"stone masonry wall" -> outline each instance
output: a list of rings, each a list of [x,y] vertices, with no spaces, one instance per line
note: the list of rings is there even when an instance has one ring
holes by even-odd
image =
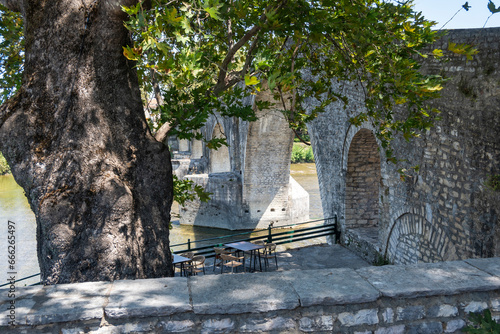
[[[371,131],[364,129],[356,134],[350,146],[348,158],[346,197],[346,206],[345,219],[347,228],[354,227],[378,227],[378,210],[379,205],[378,201],[379,195],[380,171],[380,159],[377,142],[375,137]]]
[[[495,192],[487,186],[488,177],[500,173],[500,28],[454,30],[428,50],[439,48],[446,50],[449,42],[474,44],[479,52],[471,62],[460,56],[453,56],[451,60],[443,64],[429,59],[423,63],[422,70],[430,74],[440,74],[450,79],[442,92],[442,97],[433,101],[432,105],[441,111],[440,119],[429,131],[422,133],[420,138],[407,143],[401,138],[394,139],[394,152],[397,157],[407,159],[407,162],[396,165],[385,162],[384,153],[380,152],[381,159],[378,202],[379,214],[378,249],[392,261],[398,263],[430,262],[478,257],[500,256],[500,192]],[[309,125],[317,167],[323,206],[325,216],[339,215],[345,232],[346,226],[348,195],[353,182],[347,178],[349,167],[348,155],[351,144],[359,131],[374,130],[369,123],[356,127],[350,125],[348,119],[363,110],[363,94],[355,84],[339,84],[338,86],[351,100],[346,111],[341,104],[333,104],[327,107],[324,113]],[[416,165],[420,167],[419,171],[404,182],[400,181],[397,169]]]
[[[233,333],[362,333],[366,334],[433,333],[458,333],[466,325],[468,313],[491,309],[495,319],[500,318],[500,258],[491,258],[451,262],[402,266],[368,267],[356,270],[346,268],[245,274],[231,274],[107,282],[93,282],[63,285],[14,288],[15,299],[8,296],[8,289],[0,290],[0,333]],[[9,325],[12,320],[16,326]]]
[[[306,221],[309,219],[309,195],[290,175],[290,165],[293,133],[280,110],[256,110],[259,119],[253,122],[244,122],[236,118],[221,117],[220,115],[210,117],[201,132],[208,138],[226,136],[228,147],[223,147],[216,151],[204,147],[201,161],[208,165],[204,168],[198,168],[206,174],[197,174],[192,166],[193,158],[188,165],[190,170],[181,175],[213,194],[208,202],[192,201],[186,203],[180,210],[180,224],[215,227],[235,230],[265,228],[271,223],[277,226]],[[273,96],[267,91],[261,91],[253,98],[270,101]],[[182,171],[186,171],[188,167],[179,166],[177,176]],[[244,103],[253,104],[253,99]],[[194,143],[190,146],[195,147]]]

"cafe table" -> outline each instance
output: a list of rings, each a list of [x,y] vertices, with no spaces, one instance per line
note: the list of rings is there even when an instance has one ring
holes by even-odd
[[[176,264],[180,264],[180,270],[181,270],[180,274],[182,277],[184,270],[184,264],[190,262],[191,260],[190,258],[184,257],[180,255],[174,254],[173,255],[173,259],[172,263],[175,265]]]
[[[259,249],[262,249],[266,247],[264,245],[260,245],[254,244],[250,242],[244,241],[238,241],[240,242],[236,242],[224,244],[225,247],[236,249],[236,250],[250,253],[250,265],[249,269],[251,272],[252,268],[252,259],[254,263],[254,271],[256,270],[256,266],[255,262],[257,257],[256,256],[256,251],[258,255],[260,271],[262,271],[262,267],[261,262],[260,255],[258,252]]]

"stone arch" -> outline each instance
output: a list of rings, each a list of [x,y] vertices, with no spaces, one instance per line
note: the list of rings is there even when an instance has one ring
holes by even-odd
[[[408,212],[403,214],[396,219],[390,231],[387,243],[386,256],[389,260],[395,264],[413,264],[421,262],[437,262],[455,260],[457,259],[455,246],[444,229],[440,226],[431,224],[424,215],[424,210],[412,210],[415,212]]]
[[[227,172],[231,171],[231,166],[230,162],[229,149],[227,146],[223,145],[219,149],[215,150],[210,150],[210,173],[216,173]],[[217,122],[212,133],[212,138],[224,138],[224,133],[222,125]]]
[[[379,188],[381,176],[381,164],[377,141],[372,131],[364,128],[356,132],[351,141],[349,147],[346,170],[345,205],[345,222],[346,228],[363,228],[378,227],[379,211]]]

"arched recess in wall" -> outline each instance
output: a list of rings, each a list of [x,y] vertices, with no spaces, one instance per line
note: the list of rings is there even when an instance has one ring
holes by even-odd
[[[405,213],[396,219],[391,229],[387,243],[385,255],[393,264],[415,264],[421,262],[427,263],[432,262],[450,261],[458,259],[455,246],[444,229],[438,224],[431,224],[424,216],[423,210]]]
[[[381,167],[380,156],[376,139],[372,131],[365,129],[360,129],[354,136],[351,142],[349,149],[347,165],[345,206],[345,216],[346,228],[374,228],[378,227],[379,212],[379,188],[381,176]]]
[[[210,172],[213,173],[229,172],[231,169],[230,165],[229,152],[229,148],[224,145],[216,150],[210,150]],[[224,138],[224,134],[222,126],[218,122],[213,131],[212,138]]]
[[[202,141],[195,138],[193,138],[192,143],[192,147],[191,158],[194,159],[200,159],[203,155],[203,145]]]

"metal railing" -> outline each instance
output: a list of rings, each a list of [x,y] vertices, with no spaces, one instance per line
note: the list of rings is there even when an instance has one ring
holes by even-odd
[[[306,240],[326,236],[334,236],[335,243],[338,243],[340,236],[340,231],[338,227],[337,216],[331,218],[315,220],[302,223],[293,224],[275,227],[271,224],[265,229],[254,230],[250,232],[245,232],[193,241],[189,240],[185,243],[170,245],[171,249],[178,248],[185,245],[184,248],[173,250],[177,254],[187,252],[192,252],[196,255],[204,255],[206,258],[215,257],[214,247],[218,247],[228,243],[244,241],[250,241],[263,240],[268,243],[283,244]],[[16,280],[15,283],[20,282],[40,275],[40,273]],[[301,227],[301,226],[324,222],[324,224],[320,224],[308,227]],[[12,284],[9,282],[0,285],[0,288]],[[242,237],[251,234],[257,234],[257,236],[249,237]],[[209,243],[203,246],[192,247],[203,243]],[[39,285],[39,282],[29,286]]]
[[[337,221],[337,216],[330,218],[317,220],[300,223],[274,227],[270,224],[267,229],[254,230],[250,234],[257,234],[257,236],[249,237],[241,237],[246,236],[250,233],[246,232],[211,238],[199,240],[192,242],[189,238],[187,243],[174,244],[170,246],[174,253],[178,254],[186,252],[192,252],[196,255],[204,255],[206,258],[215,257],[214,247],[219,247],[225,244],[234,242],[263,240],[269,243],[282,244],[294,242],[316,238],[324,236],[334,236],[336,244],[340,237],[340,232]],[[319,222],[327,222],[323,224],[310,227],[300,227],[304,225],[314,224]],[[196,246],[201,244],[206,244],[202,246]],[[183,246],[185,248],[176,249]],[[279,229],[279,232],[274,231]]]
[[[22,278],[15,280],[15,284],[17,284],[19,282],[35,277],[40,275],[40,273],[36,273],[38,274],[33,274],[33,275]],[[1,283],[0,288],[7,286],[9,286],[13,283],[9,282],[7,283],[2,284]],[[28,285],[31,286],[40,285],[41,283],[39,282]]]

